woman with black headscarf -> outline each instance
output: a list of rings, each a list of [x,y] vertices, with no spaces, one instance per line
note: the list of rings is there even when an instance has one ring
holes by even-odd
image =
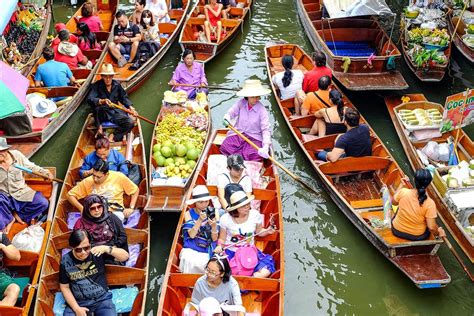
[[[103,197],[95,194],[91,194],[84,199],[84,207],[81,218],[75,224],[74,229],[83,229],[90,233],[91,239],[91,243],[93,247],[100,246],[101,254],[105,255],[104,259],[106,263],[122,265],[129,257],[127,237],[121,220],[115,215],[108,211],[107,202]],[[112,251],[114,251],[115,256],[111,256]]]

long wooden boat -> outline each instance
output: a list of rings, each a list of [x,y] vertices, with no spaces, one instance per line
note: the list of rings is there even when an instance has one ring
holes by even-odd
[[[156,172],[159,167],[153,156],[153,150],[152,150],[157,143],[155,136],[155,132],[165,116],[171,112],[177,113],[185,110],[185,108],[180,105],[163,105],[161,108],[158,116],[156,122],[150,148],[149,169],[150,174],[149,185],[149,195],[147,204],[145,208],[148,211],[163,211],[178,212],[182,210],[188,190],[192,181],[193,176],[197,169],[197,162],[187,179],[183,179],[183,181],[171,183],[167,182],[163,182],[157,183],[157,180],[154,180]],[[210,105],[206,106],[207,116],[207,125],[205,129],[206,134],[204,140],[203,148],[205,148],[211,133],[212,127],[209,109]],[[175,135],[179,135],[179,131],[174,131]],[[180,180],[180,178],[172,177],[176,180]],[[202,156],[198,159],[202,159]]]
[[[45,198],[49,200],[49,206],[47,214],[47,218],[41,225],[45,233],[41,248],[38,253],[30,251],[20,250],[21,257],[20,261],[13,261],[3,256],[3,263],[10,271],[18,273],[16,278],[29,278],[25,287],[21,287],[19,302],[13,307],[0,306],[0,315],[27,315],[33,303],[44,257],[45,257],[46,247],[51,228],[51,224],[54,214],[58,188],[58,184],[33,175],[25,175],[26,184],[36,191],[41,192]],[[14,236],[27,227],[26,225],[15,222],[7,235],[11,241]],[[56,168],[46,168],[55,176],[56,176]]]
[[[6,136],[8,143],[14,148],[19,150],[29,158],[42,147],[60,128],[70,117],[74,113],[88,93],[89,85],[95,74],[101,61],[105,56],[107,50],[107,44],[111,39],[112,28],[114,23],[114,16],[118,7],[118,0],[97,0],[98,15],[102,22],[105,31],[98,32],[96,33],[98,41],[104,43],[103,50],[90,50],[82,52],[89,58],[97,60],[97,62],[92,70],[82,69],[78,69],[72,70],[73,76],[83,82],[79,88],[71,86],[65,87],[54,87],[28,88],[27,94],[37,92],[44,94],[47,98],[60,97],[68,98],[64,104],[58,107],[57,116],[52,118],[53,113],[43,118],[33,118],[33,128],[32,132],[18,136]],[[71,33],[75,33],[76,29],[76,24],[75,17],[81,15],[81,9],[79,8],[67,23],[66,26]],[[34,65],[28,76],[32,86],[34,86],[34,75],[38,66],[46,61],[41,57]]]
[[[402,14],[402,19],[400,33],[401,43],[403,55],[407,65],[419,80],[426,82],[437,82],[441,81],[444,77],[449,66],[449,62],[451,57],[451,41],[449,41],[448,46],[445,50],[442,51],[446,59],[446,63],[442,64],[436,63],[430,61],[427,65],[419,67],[413,60],[409,53],[410,47],[408,42],[407,35],[408,30],[404,27],[410,19],[408,19]]]
[[[395,63],[401,56],[400,52],[381,26],[375,19],[368,17],[358,17],[331,19],[322,18],[321,1],[317,0],[297,0],[296,3],[299,16],[308,37],[314,48],[325,53],[329,67],[333,70],[334,77],[349,90],[400,90],[409,88],[400,72],[395,70],[388,70],[387,67],[393,67]],[[373,59],[368,57],[373,53]]]
[[[274,258],[276,271],[267,278],[260,278],[241,276],[234,276],[239,283],[240,289],[248,292],[242,295],[243,305],[249,315],[273,316],[284,314],[284,244],[281,195],[280,190],[280,182],[276,167],[269,160],[265,160],[260,174],[267,179],[268,184],[263,188],[252,188],[255,199],[261,201],[260,210],[264,217],[264,227],[268,226],[271,217],[273,216],[278,229],[277,233],[264,237],[256,237],[255,243],[257,247],[265,253],[271,254]],[[183,208],[170,253],[161,292],[157,315],[163,315],[176,316],[181,315],[184,308],[191,299],[192,289],[196,281],[201,275],[197,274],[184,274],[179,271],[179,255],[183,245],[181,226],[184,222],[184,214],[188,207]],[[217,186],[207,184],[207,169],[213,167],[208,165],[208,158],[212,155],[220,154],[219,147],[227,133],[226,129],[213,130],[211,138],[203,152],[204,158],[199,163],[196,175],[192,182],[192,188],[196,185],[206,185],[212,195],[217,196]],[[187,198],[191,197],[191,190],[187,193]]]
[[[53,305],[56,293],[60,291],[59,286],[59,269],[62,251],[68,247],[68,240],[71,230],[68,226],[68,214],[75,211],[67,199],[66,194],[76,183],[80,181],[79,170],[86,155],[95,150],[95,136],[96,130],[93,123],[93,117],[89,115],[82,130],[71,159],[61,192],[52,225],[51,233],[46,251],[46,256],[41,273],[38,289],[37,302],[34,313],[36,315],[53,315]],[[142,181],[139,186],[139,196],[136,207],[140,210],[140,219],[136,228],[125,228],[129,245],[140,245],[140,251],[136,263],[133,267],[112,265],[106,265],[107,282],[109,286],[117,287],[136,286],[139,292],[133,303],[133,307],[130,315],[144,315],[145,304],[147,292],[150,243],[150,223],[148,214],[143,211],[147,194],[147,186],[146,159],[142,131],[138,120],[136,127],[127,135],[127,144],[117,143],[111,143],[111,148],[115,148],[124,154],[127,160],[139,165],[141,171]],[[125,200],[125,206],[130,202],[128,196]],[[136,145],[136,138],[140,140]]]
[[[329,135],[320,138],[305,134],[305,130],[309,130],[315,121],[314,115],[291,118],[291,110],[294,106],[293,99],[281,100],[278,96],[277,86],[271,85],[284,118],[293,135],[321,180],[326,190],[336,204],[361,233],[392,263],[401,271],[419,288],[442,287],[450,283],[450,278],[436,253],[442,241],[435,239],[432,235],[428,240],[415,242],[399,238],[393,235],[389,227],[376,228],[372,222],[384,219],[383,204],[381,190],[382,186],[387,186],[392,195],[400,188],[406,185],[402,179],[406,177],[397,163],[375,132],[371,128],[372,156],[342,158],[335,162],[329,162],[319,163],[316,159],[318,151],[333,148],[336,135]],[[269,44],[265,49],[268,74],[270,78],[276,73],[284,70],[281,64],[281,57],[287,54],[293,56],[295,61],[294,68],[299,69],[304,72],[313,69],[313,63],[311,59],[299,46],[291,44],[275,45]],[[354,107],[345,96],[344,101],[347,106]],[[361,118],[362,122],[368,125],[365,119]]]
[[[205,20],[204,6],[206,5],[205,1],[201,0],[196,3],[194,8],[188,17],[180,35],[179,42],[182,49],[190,49],[196,54],[196,60],[205,64],[211,60],[225,48],[237,35],[243,24],[245,19],[249,13],[253,2],[252,0],[242,0],[237,2],[242,4],[242,7],[231,7],[228,13],[228,19],[221,19],[222,27],[226,31],[222,33],[222,37],[218,43],[214,38],[212,42],[199,42],[199,32],[205,32],[204,24]]]
[[[419,141],[415,140],[404,127],[397,113],[399,110],[420,108],[427,109],[438,109],[442,114],[444,109],[441,104],[430,102],[421,94],[409,94],[410,101],[406,103],[402,102],[400,97],[387,97],[385,101],[393,123],[413,170],[426,167],[421,160],[416,151],[423,148],[428,141],[434,141],[438,143],[445,143],[449,137],[456,138],[457,131],[448,132],[437,138]],[[463,228],[459,220],[454,213],[454,209],[449,206],[446,200],[446,194],[448,190],[446,186],[445,181],[441,179],[440,172],[436,170],[433,182],[428,189],[429,196],[433,198],[436,204],[438,212],[443,222],[466,255],[470,260],[474,264],[474,241]],[[457,149],[461,160],[469,161],[474,158],[474,143],[465,132],[461,128]]]
[[[113,64],[115,70],[118,74],[114,76],[114,79],[120,81],[123,87],[129,94],[136,90],[149,78],[161,59],[169,49],[178,36],[180,30],[184,23],[185,19],[184,17],[191,6],[191,0],[183,0],[183,9],[172,9],[167,12],[173,22],[162,23],[158,23],[158,26],[160,34],[160,47],[157,53],[149,59],[137,70],[130,70],[129,67],[133,64],[129,63],[122,68],[118,68],[117,62],[110,52],[108,52],[102,62]],[[98,74],[96,80],[100,79]]]
[[[34,50],[29,57],[29,58],[24,67],[22,68],[21,72],[25,77],[29,73],[34,65],[34,61],[40,57],[42,53],[42,50],[45,45],[48,35],[52,18],[52,0],[47,0],[44,7],[46,10],[46,18],[43,25],[43,28],[40,34],[38,41]]]
[[[449,10],[447,14],[448,22],[448,29],[453,39],[454,44],[461,53],[471,64],[474,63],[474,47],[470,47],[463,41],[463,37],[467,34],[465,33],[466,25],[463,20],[460,22],[456,32],[454,32],[459,19],[459,17],[454,16],[453,10]],[[470,12],[474,12],[472,7]]]

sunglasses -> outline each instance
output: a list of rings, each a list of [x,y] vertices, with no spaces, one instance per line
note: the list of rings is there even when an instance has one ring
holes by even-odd
[[[88,209],[91,211],[98,211],[103,209],[103,205],[99,205],[97,206],[92,206]]]
[[[89,244],[88,246],[82,247],[77,247],[73,249],[75,253],[80,253],[84,252],[87,253],[91,250],[91,246]]]

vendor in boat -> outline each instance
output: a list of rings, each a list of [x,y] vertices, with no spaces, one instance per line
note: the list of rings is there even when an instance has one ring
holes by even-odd
[[[358,111],[352,108],[347,108],[344,114],[344,123],[347,129],[346,133],[340,135],[336,138],[334,147],[331,152],[324,151],[320,151],[317,156],[318,160],[334,162],[343,157],[357,157],[370,156],[372,153],[372,148],[370,136],[370,131],[367,125],[363,124],[359,124],[360,119],[360,115]]]
[[[182,227],[183,239],[183,247],[179,255],[180,260],[179,264],[179,268],[182,273],[204,273],[206,264],[216,245],[218,237],[218,229],[219,213],[212,207],[210,207],[210,201],[212,197],[205,185],[197,185],[192,192],[191,199],[187,201],[187,205],[194,205],[194,207],[187,210],[185,214],[184,223]]]
[[[84,199],[84,207],[81,218],[75,224],[74,229],[85,229],[89,234],[92,247],[101,246],[104,251],[104,260],[106,264],[114,264],[123,265],[129,258],[129,254],[127,238],[124,227],[121,220],[113,213],[109,212],[107,202],[103,197],[95,194],[91,194]],[[113,257],[110,253],[114,253]]]
[[[334,89],[328,92],[330,108],[325,107],[319,110],[315,113],[316,119],[309,133],[311,135],[317,135],[321,137],[326,135],[339,134],[347,132],[347,128],[344,122],[344,114],[347,108],[345,107],[342,95],[339,91]],[[330,78],[325,76],[320,79],[320,85],[323,78]],[[324,90],[321,89],[316,92],[318,93]],[[307,99],[311,96],[309,94],[306,99]]]
[[[45,47],[42,52],[42,56],[46,61],[38,66],[36,73],[34,78],[36,87],[59,87],[71,85],[76,85],[76,80],[67,64],[60,62],[54,60],[54,53],[53,49],[49,47]]]
[[[434,201],[425,193],[432,180],[432,175],[428,169],[418,169],[415,173],[415,189],[402,188],[393,196],[393,204],[398,206],[398,210],[392,220],[391,228],[394,235],[401,238],[409,240],[416,241],[428,239],[431,233],[437,237],[445,237],[446,235],[443,229],[436,224],[437,210]]]
[[[83,55],[77,44],[73,43],[69,41],[70,36],[69,31],[65,30],[59,31],[58,38],[60,39],[60,43],[56,46],[54,46],[54,60],[66,63],[72,71],[73,70],[79,68],[92,69],[92,63],[88,61],[87,57]]]
[[[129,109],[136,115],[136,113],[126,92],[121,85],[119,81],[113,80],[113,76],[116,74],[111,64],[104,63],[99,73],[101,75],[101,79],[91,85],[91,89],[88,96],[87,101],[92,108],[96,126],[99,127],[99,133],[102,134],[102,123],[106,122],[110,122],[118,126],[114,129],[114,133],[109,135],[109,141],[124,141],[126,134],[132,130],[135,124],[134,120],[125,112],[122,110],[108,106],[109,102],[116,104],[120,104],[126,108]]]
[[[232,131],[229,131],[220,148],[221,153],[227,156],[234,154],[240,154],[245,160],[258,161],[264,158],[268,158],[271,141],[271,133],[268,113],[264,106],[260,101],[261,96],[269,94],[270,91],[262,86],[260,80],[246,80],[242,89],[237,94],[237,96],[243,97],[232,106],[224,116],[224,126],[235,121],[234,127],[261,148],[257,151]]]
[[[284,71],[275,74],[272,78],[273,84],[277,86],[280,92],[281,100],[294,99],[295,103],[295,109],[297,106],[296,102],[297,100],[296,95],[297,91],[302,90],[302,85],[304,74],[301,70],[297,69],[293,69],[294,61],[293,56],[289,55],[284,55],[281,60],[281,63],[284,69]]]
[[[110,141],[105,137],[100,134],[95,143],[95,150],[89,154],[83,159],[83,163],[79,171],[82,178],[86,178],[94,173],[93,166],[100,160],[107,162],[109,166],[109,170],[114,171],[118,171],[122,173],[127,176],[129,172],[127,164],[125,161],[125,157],[118,151],[110,148]]]
[[[91,238],[88,232],[81,229],[73,231],[69,238],[69,247],[73,249],[62,257],[59,270],[59,286],[67,305],[63,315],[72,316],[78,315],[85,316],[91,314],[99,316],[117,315],[115,306],[112,300],[112,294],[109,290],[106,277],[104,254],[108,254],[116,258],[118,252],[117,248],[113,248],[111,252],[108,246],[91,246]]]
[[[221,216],[220,221],[220,228],[218,245],[213,252],[219,254],[225,251],[225,253],[231,261],[237,251],[243,247],[248,246],[254,247],[255,243],[255,235],[262,237],[276,233],[275,227],[271,226],[263,229],[263,222],[262,215],[256,210],[251,208],[250,202],[254,199],[253,195],[249,197],[244,191],[236,191],[231,194],[228,202],[227,213]],[[271,275],[275,270],[274,260],[272,256],[264,253],[256,248],[258,258],[253,269],[253,276],[258,277],[265,278]]]
[[[21,170],[14,166],[17,165],[39,173],[47,177],[52,181],[53,177],[49,171],[38,166],[27,159],[20,151],[14,150],[9,150],[10,146],[4,137],[0,137],[0,229],[7,234],[15,220],[22,224],[30,224],[33,219],[38,218],[48,209],[49,203],[42,193],[35,191],[26,184],[25,179]]]
[[[332,70],[326,66],[326,58],[325,54],[321,51],[316,51],[313,55],[315,66],[312,70],[305,73],[302,86],[302,90],[298,91],[297,96],[297,104],[302,104],[305,98],[307,93],[318,91],[319,87],[318,83],[320,78],[324,76],[329,76],[332,80]],[[295,107],[295,114],[300,115],[299,109]]]
[[[141,36],[140,31],[138,25],[133,24],[129,22],[128,18],[123,10],[118,10],[115,16],[117,21],[113,31],[114,37],[113,41],[108,44],[110,52],[117,60],[118,68],[123,68],[128,62],[132,62],[135,58],[138,51],[139,44],[141,40]],[[129,55],[128,61],[123,55]]]
[[[227,157],[227,166],[228,172],[223,173],[218,176],[217,181],[217,190],[218,198],[222,208],[225,210],[228,206],[228,204],[225,198],[225,189],[228,184],[233,183],[240,184],[245,192],[250,197],[252,193],[252,183],[250,177],[244,172],[245,166],[243,157],[239,154],[234,154]]]
[[[208,42],[210,43],[212,42],[211,38],[211,34],[215,36],[216,43],[219,43],[221,39],[222,27],[221,17],[223,12],[223,5],[215,0],[210,0],[209,4],[205,4],[204,11],[206,18],[204,25],[205,31]]]
[[[139,25],[141,21],[142,12],[145,10],[146,2],[146,0],[136,0],[135,3],[135,8],[134,13],[133,11],[130,21],[131,19],[132,24]]]
[[[328,76],[322,76],[318,82],[319,88],[317,91],[307,94],[301,107],[301,116],[311,115],[315,115],[318,117],[317,113],[323,109],[331,108],[330,95],[330,90],[329,90],[331,82],[331,78]],[[342,96],[340,97],[341,101],[342,101]]]
[[[94,166],[92,176],[84,179],[80,182],[67,193],[67,199],[74,208],[82,212],[85,207],[78,201],[85,198],[91,194],[97,194],[106,198],[109,204],[117,207],[113,208],[118,211],[115,214],[121,219],[128,218],[134,210],[136,205],[139,193],[138,187],[128,178],[122,173],[114,171],[109,171],[109,164],[102,160],[98,160]],[[125,208],[124,203],[124,194],[131,196],[129,208]]]
[[[82,16],[80,17],[78,22],[81,23],[81,22],[87,24],[91,32],[95,33],[103,30],[103,26],[99,16],[95,15],[94,14],[94,6],[89,0],[82,5],[81,10],[81,14]]]
[[[208,84],[203,65],[201,63],[195,62],[195,55],[193,51],[185,48],[181,56],[181,63],[179,63],[175,70],[172,78],[169,84],[174,86],[173,90],[178,91],[182,90],[188,94],[188,98],[194,99],[199,91],[204,91],[207,95],[207,89],[204,89]]]
[[[9,259],[14,261],[18,261],[21,259],[21,255],[18,249],[13,245],[11,243],[6,233],[0,233],[0,265],[4,268],[0,272],[0,306],[15,306],[17,300],[20,293],[20,287],[16,284],[8,271],[3,266],[3,258],[5,257]]]
[[[192,303],[199,305],[202,300],[208,297],[213,297],[221,304],[223,303],[231,305],[242,305],[242,301],[239,284],[231,275],[231,269],[228,261],[225,257],[221,257],[215,254],[207,263],[205,266],[205,274],[198,279],[194,285],[191,300]]]

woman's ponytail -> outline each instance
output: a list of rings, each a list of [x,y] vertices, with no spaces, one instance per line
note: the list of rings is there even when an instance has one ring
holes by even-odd
[[[432,176],[429,170],[427,169],[418,169],[415,173],[415,186],[417,190],[418,196],[419,205],[422,206],[425,201],[426,201],[428,197],[426,193],[426,188],[428,187],[432,180]]]
[[[343,120],[344,112],[344,104],[342,94],[337,90],[334,89],[330,91],[329,97],[332,103],[337,106],[337,110],[339,117],[341,121]]]
[[[284,55],[282,58],[282,66],[283,66],[285,70],[282,80],[283,85],[285,88],[289,86],[291,83],[293,75],[292,71],[293,65],[293,57],[289,55]]]

